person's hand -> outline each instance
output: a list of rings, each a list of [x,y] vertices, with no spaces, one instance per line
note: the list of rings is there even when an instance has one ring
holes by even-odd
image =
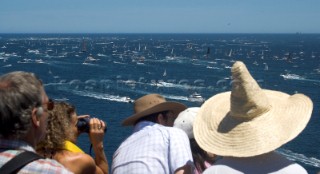
[[[90,140],[93,146],[93,147],[98,146],[104,147],[103,146],[103,140],[105,132],[104,131],[106,127],[106,126],[105,122],[96,118],[91,118],[90,121],[90,129],[89,134]]]
[[[91,116],[89,115],[80,115],[76,117],[79,119],[84,118],[89,118]]]
[[[95,173],[99,173],[103,172],[105,174],[107,174],[109,170],[109,168],[107,158],[104,151],[103,140],[105,132],[106,125],[105,122],[96,118],[91,118],[90,121],[90,126],[89,135],[95,155],[95,162],[97,167],[97,171],[101,171],[102,172],[97,172]]]

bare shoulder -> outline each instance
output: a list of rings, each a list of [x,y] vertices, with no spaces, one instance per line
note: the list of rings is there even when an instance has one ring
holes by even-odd
[[[59,155],[58,157],[57,161],[59,162],[71,171],[77,174],[84,174],[91,173],[95,173],[96,167],[96,166],[95,162],[93,158],[87,154],[81,153],[67,152]]]

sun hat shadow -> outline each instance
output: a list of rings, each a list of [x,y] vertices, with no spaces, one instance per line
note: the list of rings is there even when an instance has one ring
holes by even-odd
[[[245,122],[249,121],[251,119],[246,119],[242,118],[242,119],[237,118],[230,115],[230,112],[228,112],[224,118],[223,118],[218,126],[217,132],[218,131],[220,133],[227,133],[231,131],[236,127],[239,125],[240,125]]]

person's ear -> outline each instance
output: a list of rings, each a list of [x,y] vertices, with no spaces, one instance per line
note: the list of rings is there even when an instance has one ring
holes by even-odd
[[[157,117],[157,123],[158,123],[165,126],[166,124],[163,114],[159,114]]]
[[[39,127],[40,125],[40,119],[41,115],[38,114],[44,110],[40,111],[39,112],[39,108],[34,108],[32,111],[32,116],[31,114],[32,119],[32,123],[34,126]],[[42,110],[42,107],[41,108]]]

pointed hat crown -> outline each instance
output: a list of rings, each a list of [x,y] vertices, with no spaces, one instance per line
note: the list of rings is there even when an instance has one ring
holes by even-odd
[[[258,116],[268,111],[271,106],[266,95],[262,90],[258,84],[251,75],[243,62],[238,61],[234,63],[234,64],[231,70],[233,79],[232,83],[231,102],[230,115],[234,117],[238,117],[246,119],[250,119]]]

